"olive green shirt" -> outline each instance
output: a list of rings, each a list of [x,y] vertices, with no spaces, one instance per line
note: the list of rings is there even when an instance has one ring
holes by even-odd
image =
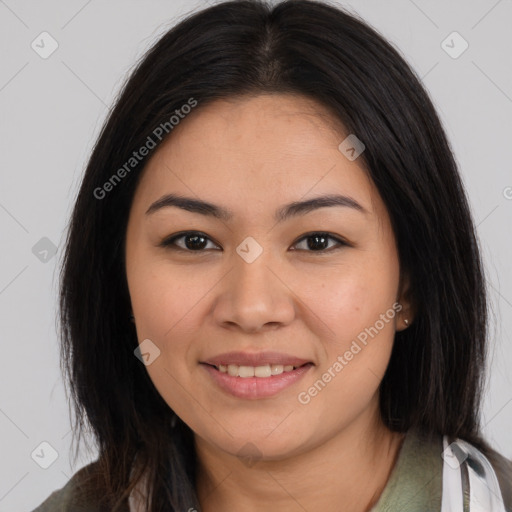
[[[443,463],[442,455],[443,449],[443,441],[440,435],[433,441],[429,442],[415,431],[410,430],[406,435],[399,450],[397,458],[386,485],[378,501],[370,512],[439,512],[441,508]],[[82,468],[79,472],[75,474],[65,486],[59,490],[55,491],[38,507],[31,512],[99,512],[99,508],[92,504],[82,507],[77,507],[74,503],[76,488]],[[500,465],[500,475],[507,475],[501,477],[509,504],[512,497],[512,486],[507,485],[511,480],[512,462],[498,455],[495,463]]]
[[[442,457],[443,447],[443,441],[441,435],[434,441],[429,443],[415,431],[409,431],[402,443],[397,460],[386,485],[378,501],[370,512],[412,512],[441,511],[443,461]]]

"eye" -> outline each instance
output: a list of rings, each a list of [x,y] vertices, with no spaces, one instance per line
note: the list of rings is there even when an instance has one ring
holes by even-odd
[[[160,245],[162,247],[166,247],[175,250],[179,250],[191,252],[203,252],[202,249],[204,249],[207,242],[205,241],[210,240],[208,236],[200,232],[190,231],[175,235],[162,241]],[[176,240],[184,239],[185,246],[184,247],[176,245]]]
[[[163,240],[158,246],[170,249],[186,252],[205,252],[209,241],[217,247],[206,234],[195,231],[190,231],[177,234]],[[334,246],[334,251],[342,246],[349,246],[351,245],[338,237],[325,232],[311,232],[301,237],[293,246],[297,246],[301,241],[306,241],[306,248],[299,249],[308,252],[331,252],[332,246],[328,247],[330,241],[334,241],[338,247]],[[183,240],[183,245],[176,244],[178,240]]]
[[[303,240],[308,241],[312,241],[306,243],[306,247],[311,250],[307,252],[331,252],[326,250],[329,242],[329,240],[333,241],[337,243],[338,247],[334,247],[334,249],[340,248],[340,246],[346,246],[350,245],[338,237],[329,234],[324,232],[313,232],[307,234],[300,239],[299,238],[299,242]],[[295,245],[299,244],[297,242]]]

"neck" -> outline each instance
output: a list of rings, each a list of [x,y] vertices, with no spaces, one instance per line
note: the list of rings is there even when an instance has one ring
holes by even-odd
[[[202,440],[196,439],[196,448],[200,464],[196,483],[202,511],[235,510],[239,512],[254,512],[264,509],[278,510],[284,512],[303,510],[314,510],[354,512],[367,512],[375,505],[385,487],[395,463],[404,435],[392,432],[375,416],[370,421],[360,418],[321,444],[286,459],[274,460],[261,460],[249,466],[237,457],[222,451]]]

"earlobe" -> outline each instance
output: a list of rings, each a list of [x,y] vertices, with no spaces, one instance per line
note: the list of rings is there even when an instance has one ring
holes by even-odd
[[[406,329],[410,326],[411,322],[408,309],[404,307],[401,313],[398,315],[397,320],[395,324],[396,331],[401,331]]]
[[[397,324],[397,330],[403,330],[409,327],[414,319],[415,315],[415,311],[413,295],[410,284],[410,279],[408,274],[401,276],[398,302],[400,303],[402,307]]]

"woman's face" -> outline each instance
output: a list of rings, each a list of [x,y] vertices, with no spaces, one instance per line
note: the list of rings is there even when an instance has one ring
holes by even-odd
[[[129,217],[126,245],[126,271],[138,338],[153,383],[166,402],[195,433],[197,441],[219,453],[275,459],[298,454],[328,440],[352,426],[373,423],[378,415],[378,388],[387,367],[396,330],[403,329],[408,305],[399,291],[399,260],[388,214],[377,190],[351,151],[337,148],[348,135],[321,106],[299,95],[262,95],[233,101],[218,101],[201,109],[201,105],[178,125],[149,161],[136,192]],[[329,194],[349,197],[338,205],[301,207],[296,205]],[[162,199],[171,194],[214,205],[187,210]]]

